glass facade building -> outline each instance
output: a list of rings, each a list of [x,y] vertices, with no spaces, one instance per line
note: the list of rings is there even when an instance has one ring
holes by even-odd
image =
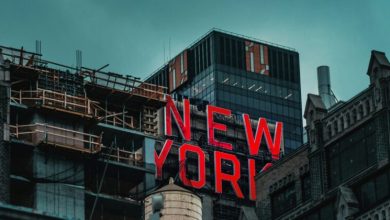
[[[167,87],[171,94],[179,100],[183,98],[190,98],[192,104],[199,105],[211,104],[230,109],[236,114],[247,113],[255,120],[262,116],[270,121],[280,121],[284,123],[284,144],[286,153],[302,145],[303,139],[300,80],[299,63],[299,55],[295,50],[217,30],[212,30],[207,34],[170,61],[146,80],[149,82]]]

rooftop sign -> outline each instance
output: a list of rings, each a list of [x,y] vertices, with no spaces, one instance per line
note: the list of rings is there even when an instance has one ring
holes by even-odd
[[[233,151],[233,144],[217,140],[215,137],[215,131],[227,132],[227,126],[214,120],[215,115],[219,115],[227,117],[231,117],[231,110],[210,105],[206,106],[207,123],[207,136],[208,144],[215,147],[214,153],[215,193],[223,193],[222,184],[223,181],[230,182],[235,193],[238,198],[244,198],[244,196],[238,182],[241,177],[241,165],[239,160],[235,154],[226,152]],[[280,121],[275,123],[274,137],[272,138],[266,118],[259,118],[255,134],[253,131],[249,115],[247,114],[242,114],[242,118],[245,131],[248,150],[250,156],[258,156],[263,135],[266,142],[267,147],[272,156],[273,161],[279,159],[283,124]],[[184,141],[191,141],[191,120],[190,103],[188,99],[184,99],[183,104],[183,115],[180,114],[171,97],[167,95],[167,103],[164,110],[165,114],[165,136],[172,136],[172,119],[176,124],[181,135]],[[196,154],[198,162],[198,179],[189,179],[187,176],[186,166],[179,166],[179,177],[184,185],[198,189],[204,188],[206,181],[206,156],[204,151],[198,146],[184,142],[179,148],[179,164],[185,164],[189,152]],[[173,140],[167,139],[164,144],[160,153],[155,152],[156,178],[161,180],[163,166],[173,144]],[[256,188],[255,184],[256,166],[255,159],[248,158],[249,184],[249,200],[256,200]],[[222,169],[222,161],[229,161],[232,165],[233,173],[225,173]],[[268,162],[263,169],[264,170],[272,165]]]

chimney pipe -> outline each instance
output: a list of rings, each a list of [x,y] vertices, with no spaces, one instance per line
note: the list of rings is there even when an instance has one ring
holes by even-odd
[[[336,103],[336,99],[333,94],[331,89],[330,76],[329,66],[319,66],[317,69],[318,87],[318,91],[321,98],[326,108],[328,109]]]

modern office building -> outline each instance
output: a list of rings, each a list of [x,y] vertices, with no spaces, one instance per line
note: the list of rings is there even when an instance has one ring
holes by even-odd
[[[264,117],[273,121],[280,121],[284,123],[284,143],[286,152],[295,149],[301,145],[303,128],[302,123],[301,98],[299,62],[299,54],[293,49],[219,30],[212,30],[172,59],[165,65],[146,79],[147,82],[167,87],[170,94],[179,100],[183,97],[191,98],[193,105],[201,105],[206,103],[230,109],[237,114],[248,113],[254,119]]]
[[[367,220],[385,220],[390,219],[390,143],[389,139],[390,129],[390,64],[384,52],[372,51],[367,72],[370,82],[368,87],[347,101],[334,103],[325,95],[329,92],[321,90],[322,83],[319,84],[320,95],[309,94],[307,100],[304,114],[307,126],[308,143],[302,146],[293,153],[278,161],[273,167],[257,176],[257,184],[258,200],[256,204],[258,219],[279,219],[328,220],[333,219],[342,220],[346,219]],[[326,67],[319,67],[318,71],[320,80],[330,78]]]
[[[242,178],[239,182],[244,194],[248,194],[249,183],[247,161],[249,156],[241,114],[248,113],[252,119],[256,120],[260,117],[266,118],[271,125],[271,132],[276,121],[283,122],[283,137],[282,152],[286,153],[296,148],[302,144],[301,96],[300,88],[299,61],[299,54],[293,49],[219,30],[212,30],[176,56],[146,79],[146,82],[166,87],[171,95],[180,103],[183,98],[189,98],[192,105],[192,112],[197,112],[191,117],[193,138],[202,149],[207,152],[210,159],[208,163],[206,188],[197,191],[202,198],[202,207],[213,207],[203,211],[203,219],[237,219],[243,207],[255,206],[248,198],[238,199],[229,183],[224,184],[224,194],[215,194],[214,177],[213,152],[216,148],[208,145],[205,107],[209,104],[229,109],[233,111],[233,117],[218,119],[228,126],[228,131],[217,134],[219,139],[232,144],[234,153],[240,161]],[[172,155],[169,159],[171,166],[165,167],[164,179],[178,175],[177,155]],[[256,161],[256,173],[260,171],[267,162],[273,162],[267,150],[263,150],[258,157],[253,157]],[[192,177],[197,177],[197,161],[193,160],[187,169]],[[179,133],[175,132],[174,138],[179,144],[182,139]],[[225,163],[224,170],[232,170],[231,165]],[[267,149],[264,142],[261,149]],[[162,147],[156,146],[157,151]]]

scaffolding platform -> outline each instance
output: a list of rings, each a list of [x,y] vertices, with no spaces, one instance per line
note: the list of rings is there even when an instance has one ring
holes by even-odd
[[[62,148],[75,151],[94,154],[101,151],[102,145],[101,136],[94,135],[73,130],[58,127],[45,124],[35,123],[36,124],[18,125],[10,125],[10,135],[15,138],[31,144],[37,146],[43,144],[57,148]]]
[[[88,95],[100,99],[103,97],[109,97],[113,102],[118,101],[119,103],[126,104],[130,102],[143,103],[141,104],[147,103],[148,105],[160,107],[164,105],[165,102],[166,92],[167,89],[164,87],[146,83],[135,78],[130,76],[125,76],[118,74],[101,72],[85,71],[81,74],[85,77],[87,84],[85,85]]]
[[[113,148],[110,152],[110,150],[108,147],[102,146],[101,154],[105,156],[107,159],[121,163],[122,163],[133,166],[138,166],[143,167],[144,165],[142,150],[142,148],[135,152],[133,152],[117,148]]]
[[[93,108],[93,104],[96,103],[86,97],[82,97],[72,96],[65,93],[53,92],[55,91],[40,89],[35,90],[27,90],[11,91],[11,99],[14,103],[23,104],[29,106],[40,106],[45,108],[57,110],[73,114],[89,117],[94,117],[95,112]]]

